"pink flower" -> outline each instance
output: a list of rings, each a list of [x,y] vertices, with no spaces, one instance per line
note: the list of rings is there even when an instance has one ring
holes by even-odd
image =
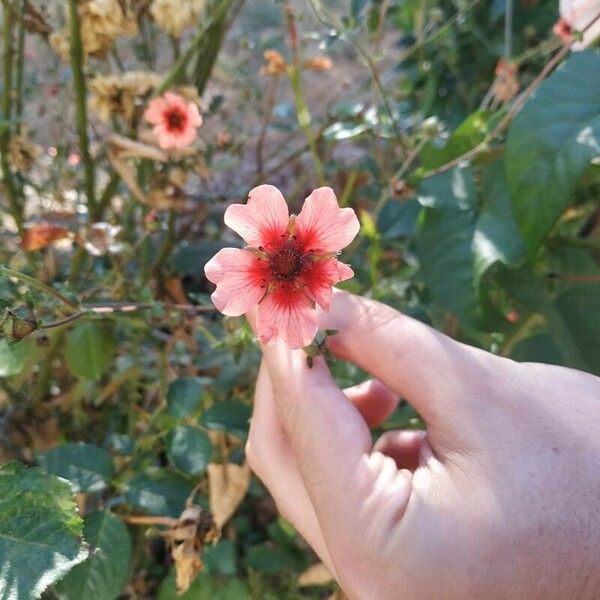
[[[589,46],[600,34],[600,0],[560,0],[559,6],[560,18],[554,27],[554,31],[565,43],[572,43],[572,50],[581,50]],[[584,32],[581,41],[573,43],[573,32]]]
[[[205,272],[208,279],[218,286],[211,298],[219,311],[230,316],[241,316],[257,305],[257,336],[264,344],[276,337],[283,339],[291,348],[301,348],[311,343],[317,331],[317,325],[315,305],[328,309],[332,292],[332,286],[353,276],[352,269],[335,258],[338,252],[352,242],[359,230],[359,222],[352,208],[339,208],[333,189],[325,187],[314,190],[306,199],[299,215],[290,217],[285,199],[276,186],[262,185],[251,190],[247,204],[233,204],[225,211],[225,224],[238,233],[248,245],[245,249],[225,248],[218,252],[206,265]]]
[[[164,149],[180,149],[191,145],[197,137],[197,130],[202,124],[202,118],[195,104],[187,101],[180,96],[171,92],[166,92],[164,96],[151,99],[143,117],[154,126],[153,130],[158,140],[159,146]]]

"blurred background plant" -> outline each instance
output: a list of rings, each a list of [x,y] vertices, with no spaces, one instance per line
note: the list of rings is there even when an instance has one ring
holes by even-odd
[[[200,599],[343,598],[322,565],[277,510],[261,483],[251,476],[243,456],[259,352],[244,321],[214,314],[202,266],[219,248],[237,243],[222,227],[223,210],[259,183],[277,184],[296,208],[312,189],[324,183],[335,189],[341,205],[354,207],[363,223],[359,238],[343,257],[357,273],[346,289],[382,300],[458,339],[514,359],[562,364],[600,375],[600,54],[594,48],[573,54],[552,31],[559,15],[555,0],[381,0],[265,2],[258,0],[2,0],[1,187],[0,375],[0,598],[118,598]],[[149,104],[169,92],[200,111],[203,121],[194,143],[165,148],[143,115]],[[420,428],[423,424],[412,408],[403,402],[383,427]],[[356,383],[364,375],[349,365],[331,363],[341,385]]]

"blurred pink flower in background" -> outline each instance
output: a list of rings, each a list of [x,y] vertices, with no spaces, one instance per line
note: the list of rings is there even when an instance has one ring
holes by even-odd
[[[218,286],[211,297],[218,310],[229,316],[241,316],[258,305],[256,328],[258,337],[263,344],[280,337],[292,348],[299,348],[309,345],[317,332],[316,305],[328,310],[332,291],[332,286],[353,276],[352,268],[336,259],[337,253],[352,242],[361,227],[352,208],[339,208],[333,189],[325,187],[314,190],[306,199],[299,215],[290,217],[285,199],[276,186],[262,185],[251,190],[247,204],[233,204],[225,211],[225,223],[240,235],[248,245],[245,249],[227,248],[221,250],[206,264],[205,271],[207,278]]]
[[[554,31],[561,39],[567,43],[572,43],[572,50],[581,50],[589,46],[600,34],[600,0],[560,0],[559,8],[560,14],[560,18],[554,27]],[[574,41],[574,32],[584,32],[582,41]]]
[[[202,118],[195,103],[186,101],[183,97],[167,91],[164,96],[155,98],[150,101],[143,117],[152,125],[159,145],[163,149],[180,149],[190,146],[195,140],[197,136],[197,130],[202,124]]]

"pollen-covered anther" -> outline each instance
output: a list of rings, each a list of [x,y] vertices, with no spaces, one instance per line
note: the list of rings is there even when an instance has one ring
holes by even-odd
[[[302,266],[302,258],[299,252],[294,248],[288,245],[286,245],[269,257],[269,264],[273,273],[277,278],[284,279],[290,279],[297,275],[300,271]]]

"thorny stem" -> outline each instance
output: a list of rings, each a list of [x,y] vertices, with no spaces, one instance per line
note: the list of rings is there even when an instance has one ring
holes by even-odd
[[[70,54],[76,105],[76,123],[85,177],[85,187],[89,213],[95,212],[95,179],[94,166],[89,147],[87,107],[86,101],[87,91],[83,69],[84,58],[78,7],[78,0],[69,0],[70,42]]]

